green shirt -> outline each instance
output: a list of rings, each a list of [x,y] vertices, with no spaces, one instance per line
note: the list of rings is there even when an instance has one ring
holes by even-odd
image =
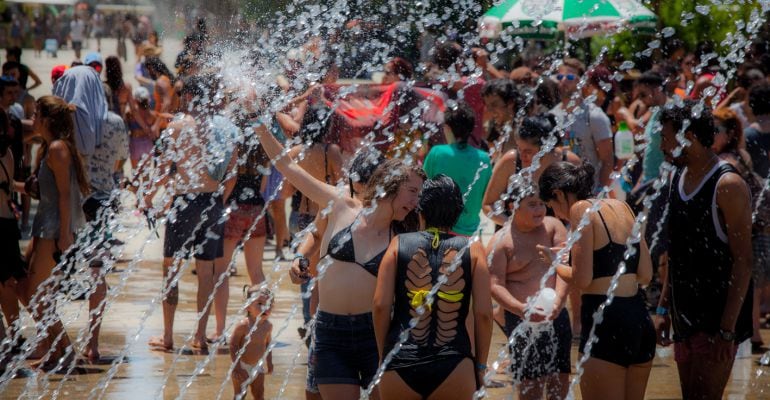
[[[480,215],[484,193],[491,176],[491,170],[490,159],[487,153],[468,145],[460,145],[455,143],[446,145],[436,145],[431,149],[424,162],[424,169],[429,179],[439,174],[447,175],[457,183],[465,199],[464,210],[452,230],[456,233],[469,236],[474,234],[480,225]],[[469,187],[473,182],[473,186],[466,196]],[[479,179],[474,182],[478,170]]]
[[[642,162],[642,183],[656,179],[660,174],[659,169],[664,160],[664,155],[661,149],[661,130],[659,118],[660,111],[658,110],[652,114],[645,128],[644,136],[645,134],[646,145]]]

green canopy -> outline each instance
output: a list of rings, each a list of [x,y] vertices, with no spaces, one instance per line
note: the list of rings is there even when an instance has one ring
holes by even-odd
[[[563,31],[571,40],[603,34],[613,33],[625,29],[633,29],[637,31],[655,33],[657,18],[653,13],[635,0],[505,0],[485,13],[481,22],[482,36],[506,27],[513,35],[537,39],[556,39]]]

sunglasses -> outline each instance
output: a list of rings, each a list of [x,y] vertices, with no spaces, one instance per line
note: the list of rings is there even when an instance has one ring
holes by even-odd
[[[561,81],[565,79],[569,81],[571,81],[575,80],[576,76],[573,74],[557,74],[556,77],[558,81]]]

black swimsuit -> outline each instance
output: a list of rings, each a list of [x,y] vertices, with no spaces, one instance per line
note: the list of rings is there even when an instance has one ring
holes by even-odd
[[[355,254],[355,250],[351,228],[358,218],[358,215],[353,223],[334,234],[328,244],[327,253],[333,259],[344,262],[348,262],[357,264],[374,276],[377,277],[379,266],[385,254],[387,247],[378,254],[365,263],[359,263],[356,258]],[[392,232],[389,228],[389,233],[388,244],[390,241]]]
[[[636,364],[642,364],[654,359],[656,340],[654,328],[640,293],[630,297],[615,297],[610,305],[605,307],[602,321],[596,324],[595,333],[598,341],[594,343],[590,351],[590,356],[625,367]],[[601,248],[593,251],[593,279],[614,276],[624,257],[626,246],[612,241],[612,237],[601,212],[597,211],[606,231],[609,243]],[[594,323],[593,315],[607,299],[607,295],[585,294],[581,296],[581,336],[579,352],[583,354]],[[624,274],[637,273],[640,257],[640,243],[634,245],[636,253],[626,261],[626,270]]]
[[[461,262],[449,276],[447,282],[440,287],[426,311],[386,368],[397,372],[406,384],[425,399],[431,395],[446,379],[465,358],[472,358],[471,345],[465,322],[468,315],[471,302],[472,276],[468,238],[439,233],[439,241],[434,242],[434,233],[416,232],[398,235],[399,246],[393,314],[385,346],[385,355],[398,343],[402,332],[409,328],[414,310],[423,305],[428,292],[457,256],[461,257]]]

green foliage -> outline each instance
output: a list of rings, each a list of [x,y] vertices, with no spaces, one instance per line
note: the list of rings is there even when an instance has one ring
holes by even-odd
[[[677,38],[683,42],[688,50],[694,50],[700,42],[707,40],[714,42],[718,47],[728,34],[738,31],[736,22],[741,21],[745,22],[749,20],[752,10],[758,8],[757,2],[745,0],[648,0],[642,2],[659,17],[659,30],[669,26],[675,29],[675,35],[671,38]],[[607,46],[611,58],[633,59],[637,53],[645,50],[654,37],[630,32],[624,32],[610,37],[595,37],[592,42],[592,54],[597,55],[603,46]],[[708,13],[704,15],[697,10],[696,6],[703,6],[708,7]]]

